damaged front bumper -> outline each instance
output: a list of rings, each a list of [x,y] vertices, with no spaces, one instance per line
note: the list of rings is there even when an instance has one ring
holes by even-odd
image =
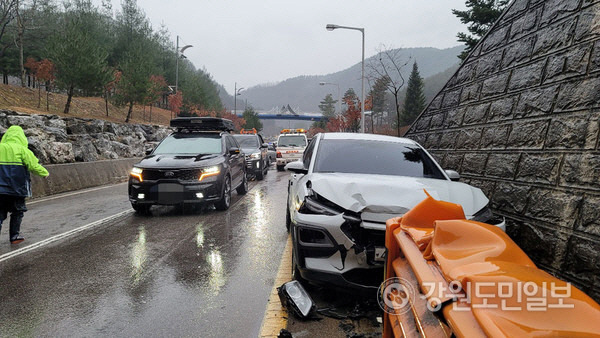
[[[293,219],[294,226],[292,234],[293,238],[295,262],[298,272],[303,279],[346,287],[351,287],[363,289],[377,289],[383,281],[383,273],[386,256],[385,241],[385,221],[398,215],[364,213],[364,217],[347,211],[343,213],[334,215],[308,214],[295,211]],[[493,217],[493,224],[505,231],[505,221],[503,217]]]
[[[325,215],[305,214],[296,212],[294,216],[293,238],[294,244],[294,254],[298,271],[303,279],[315,282],[324,282],[345,287],[368,288],[376,289],[381,283],[383,279],[383,270],[385,259],[385,224],[382,230],[362,228],[360,218],[344,214],[332,215]]]

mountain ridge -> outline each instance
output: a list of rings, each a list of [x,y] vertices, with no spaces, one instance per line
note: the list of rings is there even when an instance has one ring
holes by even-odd
[[[350,67],[334,72],[322,75],[300,75],[274,83],[265,83],[256,85],[242,91],[242,95],[238,96],[238,110],[242,107],[239,103],[247,100],[255,109],[265,111],[276,110],[287,104],[294,108],[298,108],[303,112],[318,112],[318,104],[330,92],[337,101],[338,97],[336,85],[319,86],[319,82],[338,83],[341,97],[348,88],[352,88],[360,95],[361,62],[358,62]],[[402,68],[402,75],[407,81],[413,59],[419,66],[420,74],[424,79],[433,78],[440,73],[444,73],[441,78],[446,79],[448,70],[457,67],[460,61],[456,56],[464,49],[464,45],[442,49],[431,47],[399,48],[399,53],[403,62],[407,61],[407,65]],[[221,99],[227,109],[233,109],[233,96],[226,93],[222,87]],[[365,59],[365,72],[367,77],[369,63],[376,61],[380,53]],[[366,79],[365,84],[365,92],[368,93],[370,86]]]

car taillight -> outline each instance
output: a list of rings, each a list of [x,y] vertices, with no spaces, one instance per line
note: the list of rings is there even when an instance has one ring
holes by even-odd
[[[282,158],[282,153],[279,151],[277,151],[276,156],[278,158]]]

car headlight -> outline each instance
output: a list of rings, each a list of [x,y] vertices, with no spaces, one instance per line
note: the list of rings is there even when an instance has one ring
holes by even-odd
[[[316,214],[327,215],[331,216],[340,214],[344,212],[342,208],[327,200],[319,196],[313,192],[313,194],[306,197],[304,201],[300,206],[298,210],[300,213],[309,214]]]
[[[252,159],[260,159],[261,155],[261,153],[259,152],[255,152],[257,153],[252,153],[249,157]]]
[[[472,220],[475,221],[484,223],[488,223],[494,216],[491,210],[487,204],[486,206],[479,211],[473,215]]]
[[[202,168],[202,173],[199,178],[199,181],[201,181],[206,178],[209,177],[218,175],[220,172],[220,167],[218,166],[210,166],[212,167],[207,167],[203,169]]]
[[[141,182],[143,181],[142,175],[143,171],[143,169],[135,167],[133,167],[130,172],[130,175],[135,178]]]

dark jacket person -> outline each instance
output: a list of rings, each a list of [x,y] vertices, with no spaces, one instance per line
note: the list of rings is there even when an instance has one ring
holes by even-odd
[[[31,184],[29,172],[44,177],[50,175],[44,167],[40,165],[38,160],[35,156],[28,148],[28,141],[21,127],[19,126],[10,126],[0,141],[0,229],[9,212],[11,213],[10,226],[10,242],[14,244],[22,242],[24,239],[20,234],[20,226],[23,218],[23,214],[27,209],[25,203],[25,197],[31,197]]]

